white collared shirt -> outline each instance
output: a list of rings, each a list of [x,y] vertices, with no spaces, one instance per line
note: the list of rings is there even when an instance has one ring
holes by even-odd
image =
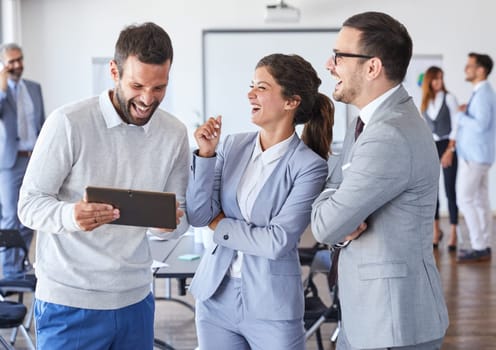
[[[478,91],[477,90],[481,88],[481,86],[487,83],[487,80],[483,80],[477,83],[473,86],[473,91],[474,93]]]
[[[18,133],[19,140],[18,145],[18,150],[23,151],[32,151],[36,142],[37,137],[37,133],[35,125],[35,118],[34,105],[31,97],[23,80],[21,78],[18,82],[8,79],[8,85],[16,101],[17,105],[18,130],[23,124],[25,129],[25,137],[19,130]]]
[[[125,123],[119,115],[114,106],[111,100],[110,95],[110,90],[106,90],[108,91],[102,93],[99,98],[103,116],[108,129],[122,124],[126,126],[133,127],[141,127],[146,133],[150,127],[150,123],[151,119],[148,123],[142,126],[138,126],[133,124],[129,124]]]
[[[367,128],[368,123],[379,106],[400,87],[400,84],[396,86],[387,91],[383,94],[372,101],[360,110],[360,117],[362,120],[364,124],[364,129]]]
[[[237,199],[240,210],[243,217],[247,223],[251,223],[251,215],[254,203],[262,188],[282,157],[286,152],[294,135],[294,132],[290,137],[263,151],[260,142],[260,134],[257,135],[255,147],[250,161],[241,179],[237,192]],[[241,277],[241,270],[243,257],[243,253],[238,251],[236,257],[233,261],[230,268],[230,273],[231,277]]]

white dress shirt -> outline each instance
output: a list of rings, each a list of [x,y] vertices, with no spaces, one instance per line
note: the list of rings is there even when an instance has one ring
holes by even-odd
[[[259,193],[269,177],[272,173],[277,165],[281,157],[285,154],[294,135],[294,132],[290,137],[263,151],[260,142],[260,133],[257,137],[256,144],[250,162],[249,162],[240,182],[237,192],[237,199],[240,210],[246,222],[250,224],[252,210],[254,203]],[[243,258],[243,253],[238,251],[236,256],[231,265],[230,270],[230,276],[240,278]]]
[[[19,136],[18,149],[21,151],[32,151],[37,138],[37,134],[34,121],[35,118],[34,113],[34,105],[26,86],[22,79],[17,83],[11,80],[8,80],[8,84],[12,94],[16,100],[17,108],[17,112],[18,138]]]
[[[390,96],[398,89],[400,85],[397,85],[386,92],[372,101],[360,110],[360,117],[362,120],[364,124],[364,131],[367,126],[370,120],[375,112],[382,102],[383,102]]]

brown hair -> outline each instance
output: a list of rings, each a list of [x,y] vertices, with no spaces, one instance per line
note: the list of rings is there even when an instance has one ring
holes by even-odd
[[[331,100],[325,95],[318,92],[321,81],[312,65],[300,56],[296,55],[274,54],[263,57],[258,63],[256,68],[265,67],[281,87],[284,98],[291,98],[297,95],[301,100],[294,117],[293,125],[304,124],[302,135],[303,142],[324,159],[328,159],[331,152],[330,146],[332,141],[332,129],[334,122],[334,106]]]
[[[477,65],[483,67],[485,71],[485,77],[487,78],[490,74],[492,70],[493,66],[493,62],[490,56],[486,54],[481,54],[472,52],[467,55],[475,59]]]
[[[360,45],[362,50],[361,54],[379,58],[385,68],[385,74],[390,81],[401,83],[403,81],[412,55],[412,49],[413,45],[412,40],[405,26],[395,19],[385,13],[377,12],[366,12],[349,17],[343,24],[344,26],[356,29],[361,32],[360,41]]]
[[[123,65],[129,56],[136,56],[140,62],[150,64],[163,64],[169,59],[172,64],[173,54],[173,50],[171,40],[169,36],[164,29],[152,22],[147,22],[140,25],[130,25],[122,30],[116,43],[114,56],[120,75],[122,75]]]
[[[421,109],[420,107],[421,112],[425,112],[427,109],[430,100],[433,100],[435,97],[435,93],[432,88],[431,84],[433,80],[437,77],[439,73],[444,74],[441,68],[434,66],[430,66],[427,70],[424,75],[422,83],[422,94]],[[447,92],[443,81],[442,87],[442,91]]]

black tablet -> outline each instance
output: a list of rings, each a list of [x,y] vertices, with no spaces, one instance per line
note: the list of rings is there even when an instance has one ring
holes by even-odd
[[[86,189],[87,202],[93,202],[110,204],[120,210],[120,218],[110,224],[174,229],[176,228],[176,198],[174,193],[146,191],[127,189],[88,186]]]

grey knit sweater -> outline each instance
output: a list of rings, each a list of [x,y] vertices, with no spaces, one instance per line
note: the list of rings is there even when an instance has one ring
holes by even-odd
[[[140,127],[124,124],[116,112],[110,100],[107,90],[99,96],[61,107],[50,115],[43,127],[29,164],[20,193],[19,216],[23,224],[37,230],[36,261],[36,273],[38,280],[36,297],[44,301],[81,308],[100,309],[112,309],[124,307],[140,301],[150,292],[152,259],[146,235],[146,228],[106,224],[90,232],[80,232],[74,219],[74,204],[83,197],[85,187],[89,185],[156,191],[175,192],[178,200],[184,209],[189,163],[189,148],[186,128],[178,119],[160,109],[156,111],[147,125]],[[178,236],[186,231],[188,224],[185,216],[172,236]]]

